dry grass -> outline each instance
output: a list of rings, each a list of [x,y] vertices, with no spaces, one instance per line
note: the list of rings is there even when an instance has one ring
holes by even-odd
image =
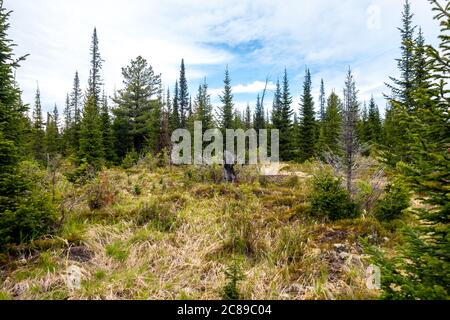
[[[224,270],[234,258],[240,257],[245,277],[239,284],[240,296],[249,299],[375,299],[379,293],[367,289],[364,282],[365,262],[358,241],[358,235],[382,238],[384,230],[372,220],[326,224],[311,220],[308,216],[307,198],[310,188],[307,177],[312,170],[310,164],[303,167],[292,165],[287,169],[297,172],[304,169],[308,174],[291,181],[266,181],[262,183],[247,168],[245,177],[238,185],[227,185],[205,178],[189,181],[186,177],[187,168],[148,169],[142,164],[127,170],[112,169],[102,172],[102,184],[107,184],[108,200],[100,209],[89,209],[89,196],[92,189],[70,185],[61,177],[59,183],[64,186],[61,196],[65,217],[58,245],[35,249],[30,253],[23,249],[3,269],[0,279],[0,298],[25,299],[221,299],[221,289],[226,285]],[[80,290],[69,290],[65,282],[65,270],[72,265],[80,266],[83,276]]]

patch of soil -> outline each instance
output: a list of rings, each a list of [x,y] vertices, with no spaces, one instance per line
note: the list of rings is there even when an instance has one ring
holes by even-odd
[[[318,241],[320,243],[335,243],[342,242],[347,239],[349,235],[349,231],[347,230],[331,230],[329,229],[319,233],[322,234],[319,236]]]
[[[68,251],[69,254],[68,257],[71,260],[79,262],[86,262],[90,261],[93,257],[93,252],[84,246],[78,246],[74,247],[71,247]]]

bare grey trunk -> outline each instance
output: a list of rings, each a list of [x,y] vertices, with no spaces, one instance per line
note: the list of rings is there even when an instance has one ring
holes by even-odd
[[[234,155],[230,152],[227,150],[225,150],[224,155],[224,166],[223,170],[224,176],[224,181],[234,183],[236,180],[236,176],[234,168],[235,160]]]

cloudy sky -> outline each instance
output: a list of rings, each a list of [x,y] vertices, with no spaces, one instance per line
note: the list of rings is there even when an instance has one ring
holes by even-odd
[[[217,104],[222,85],[224,69],[229,64],[237,108],[243,108],[247,103],[254,104],[257,94],[262,91],[266,76],[274,83],[287,67],[295,106],[297,112],[305,66],[311,69],[316,100],[320,79],[324,78],[327,94],[333,89],[341,94],[346,71],[350,65],[354,71],[361,101],[369,100],[372,94],[382,108],[385,104],[381,93],[387,91],[384,84],[389,75],[397,75],[395,59],[399,54],[399,33],[396,27],[400,25],[403,0],[282,0],[278,1],[268,0],[164,0],[5,0],[5,6],[14,11],[11,20],[10,35],[17,44],[16,54],[31,54],[16,74],[22,89],[25,103],[32,103],[38,81],[45,110],[51,110],[55,103],[62,109],[66,93],[70,91],[74,74],[77,69],[85,88],[89,72],[89,48],[93,29],[97,26],[101,53],[104,60],[103,76],[108,94],[122,87],[121,67],[126,66],[130,60],[140,55],[147,59],[157,73],[162,73],[164,85],[172,87],[178,75],[181,58],[185,59],[190,90],[193,94],[205,76],[211,89],[213,102]],[[428,43],[437,44],[438,27],[433,17],[427,0],[410,0],[415,14],[414,22],[422,27]]]

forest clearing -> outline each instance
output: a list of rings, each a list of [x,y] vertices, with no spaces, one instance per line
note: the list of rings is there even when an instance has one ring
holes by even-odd
[[[229,280],[224,272],[236,265],[244,277],[238,283],[240,298],[245,299],[374,299],[380,294],[379,290],[369,290],[366,285],[366,269],[369,265],[362,248],[360,237],[369,237],[371,243],[390,248],[398,239],[394,224],[382,224],[370,216],[334,222],[319,222],[310,216],[311,178],[300,178],[295,175],[279,175],[272,181],[271,176],[259,176],[257,169],[246,168],[238,174],[240,180],[236,185],[223,183],[220,167],[200,169],[193,167],[157,168],[152,160],[143,159],[139,164],[128,169],[110,169],[101,172],[95,183],[81,187],[71,184],[59,171],[56,175],[55,197],[61,199],[60,210],[64,212],[61,230],[57,236],[40,239],[13,249],[15,262],[5,270],[9,274],[0,289],[4,298],[27,299],[220,299]],[[66,271],[72,265],[79,266],[83,272],[80,290],[70,291],[66,283]],[[314,173],[316,164],[290,165],[287,169],[295,173],[302,172]]]
[[[0,0],[0,300],[449,300],[450,281],[450,84],[450,1],[429,0],[424,14],[422,2],[396,1],[397,15],[392,16],[391,3],[347,1],[365,19],[345,19],[346,9],[337,20],[319,21],[326,41],[311,41],[307,52],[300,52],[316,29],[291,39],[306,22],[297,19],[268,26],[263,17],[291,16],[289,10],[261,8],[248,1],[230,11],[231,4],[209,3],[205,8],[194,1],[175,2],[181,9],[198,13],[171,20],[168,1],[154,7],[136,0],[129,6],[111,5],[111,10],[134,12],[130,23],[145,20],[145,27],[124,31],[129,25],[111,13],[99,21],[106,40],[104,46],[96,26],[98,16],[75,10],[74,1],[58,2],[56,11],[66,18],[71,8],[93,28],[89,50],[82,37],[73,37],[79,42],[68,44],[59,29],[80,33],[74,21],[35,19],[35,13],[46,17],[53,7],[44,0],[40,6]],[[308,17],[310,12],[334,12],[314,3],[293,1],[289,5]],[[152,46],[142,51],[153,58],[149,61],[136,51],[149,42]],[[252,34],[246,34],[248,17],[255,19]],[[58,50],[78,50],[61,57],[53,57]],[[147,25],[150,14],[159,15],[149,31]],[[386,34],[394,30],[397,38],[393,46]],[[333,42],[328,41],[342,32],[346,36]],[[163,66],[164,74],[152,66],[157,62]],[[289,56],[282,49],[291,40]],[[332,2],[333,9],[342,9],[339,2]],[[20,12],[8,11],[6,3]],[[15,39],[27,45],[16,47]],[[48,39],[35,30],[47,33]]]

